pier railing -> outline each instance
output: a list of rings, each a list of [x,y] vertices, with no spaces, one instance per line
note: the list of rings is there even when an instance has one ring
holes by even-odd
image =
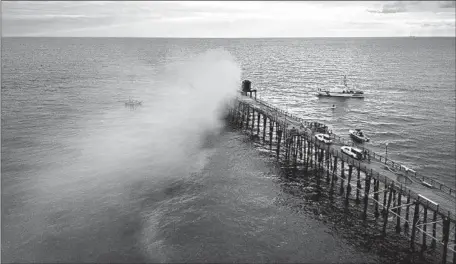
[[[427,176],[422,175],[418,173],[414,170],[407,167],[401,164],[379,154],[369,149],[357,145],[352,141],[344,138],[336,134],[331,133],[332,138],[336,140],[337,142],[345,145],[350,146],[356,147],[368,153],[369,157],[381,162],[391,168],[405,173],[406,176],[412,177],[422,182],[425,182],[432,185],[432,187],[450,195],[456,198],[456,189],[448,186],[434,179]],[[287,112],[277,107],[272,105],[261,99],[257,98],[256,102],[269,108],[270,109],[275,111],[277,116],[285,116],[290,119],[293,119],[304,125],[305,127],[312,128],[316,126],[327,127],[325,124],[318,122],[312,122]]]

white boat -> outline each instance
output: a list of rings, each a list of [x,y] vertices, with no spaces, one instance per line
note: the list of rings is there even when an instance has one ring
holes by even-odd
[[[365,135],[361,130],[362,129],[355,129],[353,130],[349,130],[350,136],[357,141],[362,142],[369,142],[370,140],[370,138]]]
[[[331,138],[328,134],[319,134],[315,135],[315,138],[320,141],[325,143],[326,144],[331,144],[333,142]]]
[[[347,155],[355,159],[360,160],[363,158],[363,154],[361,150],[353,147],[346,146],[342,146],[341,149],[342,152]]]
[[[336,90],[332,90],[328,89],[324,90],[319,88],[317,92],[317,96],[328,97],[335,97],[356,98],[364,98],[364,92],[360,90],[352,89],[349,88],[347,84],[347,79],[345,74],[344,77],[344,85],[342,89]]]

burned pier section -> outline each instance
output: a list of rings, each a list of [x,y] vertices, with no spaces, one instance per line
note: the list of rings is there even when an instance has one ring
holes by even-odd
[[[314,136],[318,133],[329,133],[334,141],[347,145],[351,145],[340,137],[329,132],[327,125],[317,122],[311,122],[300,117],[294,116],[256,97],[257,91],[252,89],[250,81],[244,80],[241,90],[228,112],[227,120],[230,125],[248,135],[255,141],[270,151],[270,155],[284,168],[291,170],[294,177],[306,178],[315,184],[317,200],[321,197],[327,197],[330,202],[341,207],[346,214],[355,215],[363,224],[373,223],[381,237],[387,241],[388,237],[399,237],[404,241],[408,240],[408,251],[412,254],[433,256],[434,261],[438,258],[440,263],[456,263],[456,229],[455,208],[449,208],[430,200],[405,184],[389,177],[370,163],[370,159],[382,159],[385,164],[389,162],[393,167],[404,170],[403,166],[382,157],[367,149],[363,149],[364,157],[356,159],[342,153],[338,147],[321,141]],[[440,191],[452,200],[455,193],[454,189],[439,183],[436,191]],[[418,177],[414,171],[412,177]]]

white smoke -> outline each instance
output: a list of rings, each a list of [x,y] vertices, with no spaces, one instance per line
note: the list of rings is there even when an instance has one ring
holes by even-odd
[[[90,127],[77,138],[67,139],[68,146],[80,154],[71,160],[62,160],[34,178],[34,188],[43,203],[55,202],[60,199],[69,200],[73,203],[89,201],[94,202],[98,199],[110,204],[117,204],[122,195],[117,193],[137,182],[151,182],[172,177],[182,177],[197,169],[195,160],[201,160],[198,153],[204,135],[222,128],[221,112],[225,103],[234,97],[240,86],[241,71],[240,67],[229,53],[223,50],[212,50],[193,57],[167,64],[161,76],[155,76],[155,85],[141,97],[144,106],[135,111],[131,112],[119,105],[119,110],[106,114],[104,122],[99,128]]]
[[[8,223],[22,223],[6,227],[11,247],[21,247],[24,242],[38,245],[43,243],[44,239],[58,235],[64,237],[72,237],[84,229],[96,230],[95,226],[107,225],[102,220],[132,213],[141,209],[142,198],[153,189],[160,188],[160,181],[172,178],[182,178],[204,166],[205,154],[201,150],[202,138],[206,132],[216,131],[222,126],[221,111],[223,104],[233,96],[240,85],[241,71],[239,66],[228,52],[220,50],[213,50],[193,57],[167,64],[163,73],[158,76],[150,76],[151,82],[150,89],[141,93],[142,107],[133,112],[125,109],[122,103],[106,107],[102,117],[96,115],[100,108],[93,109],[87,106],[89,111],[94,110],[92,115],[81,115],[68,121],[60,128],[49,128],[48,144],[56,147],[49,148],[43,143],[26,154],[35,164],[28,170],[17,176],[20,183],[10,187],[5,194],[9,197],[20,193],[22,203],[15,213],[10,214]],[[112,87],[106,87],[85,96],[113,97],[121,92]],[[132,87],[131,93],[137,95],[139,88]],[[115,239],[119,232],[115,231],[111,234]],[[151,74],[157,73],[157,69],[152,69]],[[108,215],[109,210],[118,214]]]
[[[189,137],[193,139],[208,130],[215,130],[221,127],[220,114],[225,102],[236,95],[236,91],[240,86],[241,71],[239,66],[228,52],[221,50],[211,50],[196,57],[170,65],[165,77],[168,82],[164,87],[166,94],[163,101],[156,106],[161,115],[166,118],[161,119],[160,129],[155,130],[160,133],[166,131],[174,135],[175,143],[183,143],[182,140],[188,143]],[[180,131],[180,133],[175,133],[175,131]]]

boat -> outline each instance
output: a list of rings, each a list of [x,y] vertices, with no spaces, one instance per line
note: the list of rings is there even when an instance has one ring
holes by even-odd
[[[370,140],[370,138],[365,135],[361,130],[362,129],[355,129],[353,130],[349,130],[350,136],[357,141],[362,142],[369,142]]]
[[[336,90],[331,91],[330,89],[322,90],[324,89],[319,88],[317,92],[317,96],[326,97],[335,97],[356,98],[364,98],[364,92],[360,90],[352,89],[349,88],[347,84],[347,78],[345,74],[344,76],[344,85],[342,89],[343,90],[335,91]]]
[[[355,159],[359,160],[363,159],[363,153],[360,149],[348,146],[342,146],[341,148],[341,152]]]
[[[130,99],[132,98],[130,96],[128,101],[124,101],[126,107],[127,106],[140,106],[142,105],[142,101]]]
[[[315,138],[320,141],[326,144],[330,144],[332,143],[332,139],[331,139],[330,135],[326,134],[318,134],[314,136],[316,137]]]
[[[331,109],[335,109],[337,107],[334,105],[332,105]]]

